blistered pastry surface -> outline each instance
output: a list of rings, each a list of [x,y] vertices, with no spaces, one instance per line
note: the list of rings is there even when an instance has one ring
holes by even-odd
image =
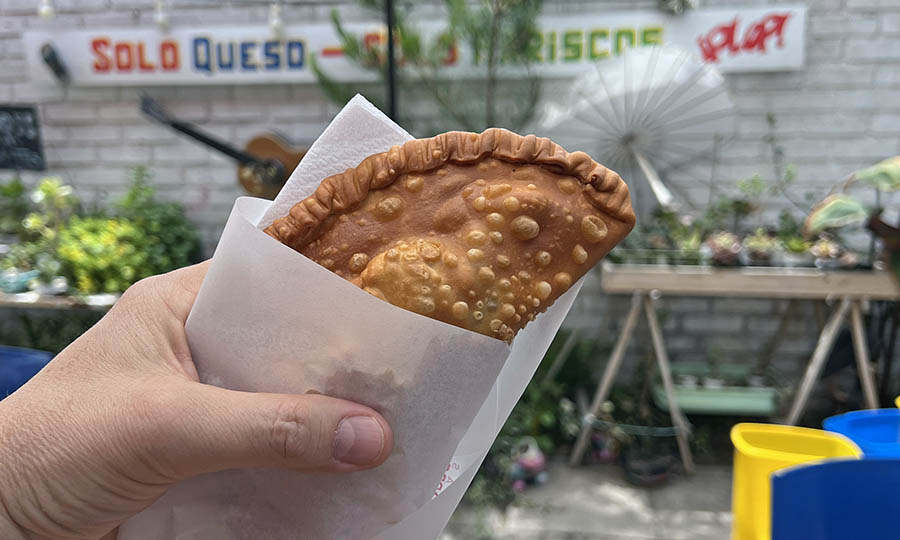
[[[288,216],[275,221],[266,232],[370,293],[403,308],[500,339],[510,340],[516,332],[551,304],[628,233],[635,223],[627,188],[617,174],[596,163],[583,153],[568,153],[549,140],[493,128],[481,134],[450,132],[431,139],[415,140],[364,160],[358,167],[325,179],[313,195],[295,205]]]

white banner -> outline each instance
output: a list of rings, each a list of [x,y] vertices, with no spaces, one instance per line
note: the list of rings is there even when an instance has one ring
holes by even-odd
[[[331,23],[287,26],[282,38],[274,38],[267,26],[176,28],[166,34],[153,27],[136,29],[95,29],[48,32],[26,32],[24,38],[31,79],[36,82],[54,83],[54,76],[43,60],[41,50],[46,43],[53,46],[76,86],[303,83],[316,81],[309,62],[314,55],[324,71],[341,81],[374,81],[374,75],[347,60]],[[676,45],[691,51],[727,72],[795,70],[804,66],[806,13],[805,6],[776,6],[772,7],[695,10],[677,18],[658,11],[615,12],[606,14],[547,16],[539,17],[540,45],[534,64],[538,74],[545,77],[572,77],[582,72],[588,64],[616,55],[631,46]],[[348,29],[362,37],[367,46],[380,47],[385,41],[383,24],[347,24]],[[469,50],[454,50],[446,59],[447,75],[465,76],[472,63]],[[420,23],[424,35],[434,35],[445,27],[441,22]]]

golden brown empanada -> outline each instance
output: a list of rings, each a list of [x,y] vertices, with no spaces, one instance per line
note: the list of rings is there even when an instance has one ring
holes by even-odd
[[[519,135],[496,127],[480,133],[448,132],[429,139],[417,139],[365,159],[358,167],[324,179],[313,195],[293,206],[288,215],[275,221],[265,232],[370,293],[393,304],[454,325],[507,341],[571,286],[631,230],[635,222],[627,187],[616,173],[594,162],[583,152],[568,153],[549,139]]]

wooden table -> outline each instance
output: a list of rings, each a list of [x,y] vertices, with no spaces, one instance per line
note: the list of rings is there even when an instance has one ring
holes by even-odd
[[[839,304],[823,327],[786,421],[796,425],[841,327],[849,313],[858,372],[868,409],[877,407],[874,379],[871,368],[862,315],[862,302],[868,300],[900,300],[900,288],[892,274],[884,271],[831,271],[808,268],[783,268],[761,267],[723,268],[697,266],[617,265],[604,262],[601,281],[604,291],[610,294],[632,294],[632,303],[581,429],[570,459],[573,465],[580,463],[589,441],[594,422],[609,394],[642,309],[646,313],[652,344],[665,390],[682,460],[687,472],[693,472],[693,461],[688,442],[689,426],[675,399],[670,365],[656,311],[656,303],[662,295],[679,296],[709,296],[835,300]]]

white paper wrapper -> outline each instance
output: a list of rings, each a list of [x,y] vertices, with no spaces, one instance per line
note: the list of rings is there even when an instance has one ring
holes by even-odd
[[[203,382],[239,390],[293,393],[315,391],[360,402],[381,411],[394,430],[395,449],[388,461],[374,470],[348,474],[303,473],[274,470],[240,470],[204,475],[177,485],[151,507],[122,525],[119,540],[169,540],[330,539],[425,540],[437,538],[562,322],[580,288],[581,281],[517,335],[511,348],[502,342],[397,308],[368,294],[263,233],[259,227],[287,210],[272,211],[285,197],[272,202],[243,197],[236,202],[186,326],[191,351]],[[407,140],[407,134],[359,97],[347,105],[305,157],[285,188],[292,202],[307,196],[324,177],[356,165],[366,156]]]

